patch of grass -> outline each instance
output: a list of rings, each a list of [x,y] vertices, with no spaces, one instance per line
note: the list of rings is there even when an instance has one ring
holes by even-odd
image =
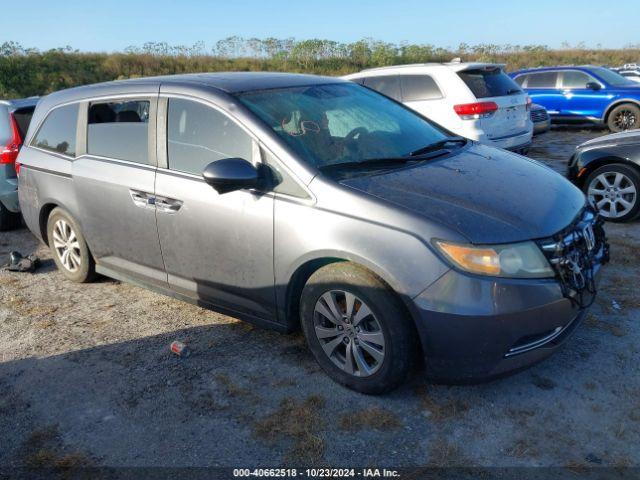
[[[245,397],[250,395],[250,392],[246,389],[235,384],[231,379],[226,373],[220,373],[215,376],[216,382],[224,388],[226,394],[232,397]]]
[[[443,421],[457,418],[469,410],[469,406],[466,402],[456,399],[437,400],[429,395],[425,387],[421,387],[416,389],[421,401],[421,408],[429,419],[435,421]]]
[[[616,264],[624,266],[631,266],[636,267],[640,266],[640,258],[637,254],[640,245],[628,237],[621,237],[617,236],[609,239],[609,241],[611,248],[611,260],[612,264]]]
[[[598,319],[593,313],[589,313],[586,318],[584,323],[587,327],[600,330],[605,331],[617,337],[622,337],[628,335],[625,329],[618,325]]]
[[[341,429],[353,431],[369,429],[380,430],[391,430],[399,428],[402,424],[399,418],[393,413],[387,410],[376,407],[372,407],[353,414],[347,413],[340,416],[339,424]]]
[[[253,430],[254,436],[270,444],[274,444],[279,440],[289,440],[294,443],[286,456],[288,462],[301,464],[317,464],[323,457],[325,449],[324,441],[318,434],[318,430],[324,425],[319,412],[325,407],[324,397],[313,395],[301,402],[288,398],[282,400],[279,407],[274,411],[255,423]]]
[[[62,446],[56,425],[43,428],[33,431],[21,447],[24,453],[24,465],[29,468],[55,470],[62,474],[75,469],[85,468],[94,465],[92,459],[82,452],[76,451],[64,452]]]
[[[548,378],[539,376],[534,374],[532,382],[537,388],[544,390],[550,390],[554,389],[557,385],[554,381]]]

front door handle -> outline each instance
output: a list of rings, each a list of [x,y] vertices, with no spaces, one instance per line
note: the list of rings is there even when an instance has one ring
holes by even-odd
[[[155,197],[155,204],[157,211],[168,213],[176,213],[180,209],[183,204],[181,200],[163,197]]]

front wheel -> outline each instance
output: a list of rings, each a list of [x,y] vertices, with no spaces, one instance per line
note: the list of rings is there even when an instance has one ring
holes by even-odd
[[[624,222],[634,219],[640,209],[640,202],[638,196],[640,192],[640,173],[633,168],[623,164],[609,164],[598,168],[589,175],[584,186],[584,191],[592,205],[597,207],[601,216],[606,220],[614,222]]]
[[[608,116],[607,125],[610,131],[617,132],[640,128],[640,109],[636,104],[626,103],[615,107]]]
[[[370,394],[378,394],[392,390],[402,383],[410,371],[415,351],[415,338],[413,326],[395,293],[379,278],[369,271],[350,263],[336,263],[321,268],[311,276],[303,290],[301,300],[301,318],[302,328],[309,347],[320,366],[333,380],[359,392]]]

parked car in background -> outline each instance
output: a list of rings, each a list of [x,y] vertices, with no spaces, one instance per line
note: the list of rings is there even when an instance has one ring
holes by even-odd
[[[640,128],[640,85],[605,67],[587,66],[568,66],[566,67],[546,67],[519,71],[511,74],[514,79],[531,97],[533,101],[545,107],[554,122],[562,123],[589,122],[605,125],[613,132]]]
[[[426,357],[428,373],[438,379],[480,380],[517,370],[548,357],[579,324],[594,296],[593,281],[607,253],[604,232],[582,193],[562,176],[536,162],[456,136],[400,104],[357,84],[330,77],[247,72],[169,76],[114,82],[57,92],[40,100],[21,155],[20,200],[28,229],[49,245],[58,268],[70,281],[87,282],[97,273],[132,282],[283,332],[301,327],[318,364],[335,380],[361,392],[380,393],[402,383],[418,353]]]
[[[16,167],[15,163],[38,99],[34,97],[25,99],[13,100],[0,100],[0,231],[9,229],[19,225],[20,221],[18,194],[17,190],[18,186]]]
[[[622,76],[631,80],[635,82],[640,83],[640,70],[621,70],[616,73],[618,73]]]
[[[525,153],[531,142],[533,126],[529,118],[530,99],[503,71],[503,65],[480,63],[453,63],[406,65],[371,69],[343,77],[393,98],[458,135],[489,145]]]
[[[568,169],[568,178],[583,190],[591,203],[599,209],[600,213],[605,219],[616,222],[627,222],[637,217],[640,210],[640,130],[636,130],[599,137],[586,142],[578,146],[569,162]]]
[[[537,104],[532,104],[530,114],[531,118],[534,128],[534,135],[546,132],[550,129],[551,125],[551,120],[548,114],[546,109],[542,106]]]

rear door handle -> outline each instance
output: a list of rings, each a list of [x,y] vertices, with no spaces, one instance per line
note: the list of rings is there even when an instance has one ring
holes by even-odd
[[[163,197],[155,197],[155,204],[157,211],[168,213],[175,213],[180,210],[180,209],[183,204],[181,200]]]
[[[129,192],[133,202],[137,206],[143,208],[154,208],[154,200],[153,194],[146,192],[133,189],[130,189]]]

